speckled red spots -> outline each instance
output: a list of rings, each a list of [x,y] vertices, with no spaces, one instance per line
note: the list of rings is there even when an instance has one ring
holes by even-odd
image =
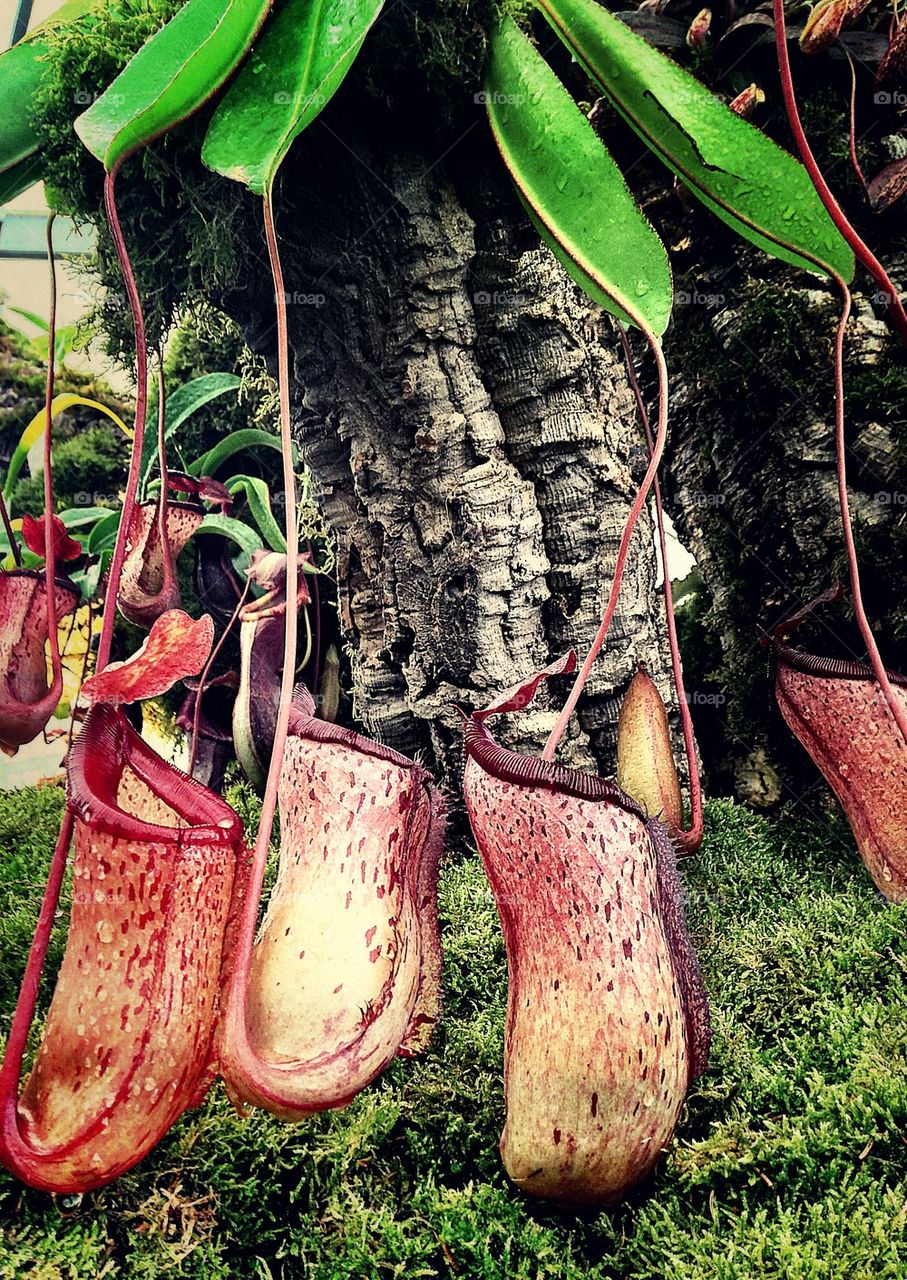
[[[180,554],[203,520],[204,512],[200,505],[167,502],[165,525],[167,540],[166,551],[161,536],[161,524],[159,503],[137,504],[134,508],[127,538],[127,552],[123,567],[117,599],[118,608],[128,620],[144,628],[149,628],[157,617],[166,611],[179,608],[180,597],[175,565]]]
[[[281,848],[277,880],[249,960],[243,1027],[226,1017],[220,1035],[221,1070],[232,1095],[292,1120],[348,1101],[400,1053],[414,1052],[426,1045],[438,1014],[440,962],[436,899],[438,862],[443,834],[443,805],[426,772],[413,762],[350,731],[316,719],[311,698],[301,687],[296,694],[280,784]],[[289,923],[306,950],[284,943]],[[237,990],[242,975],[230,977]]]
[[[80,1191],[105,1184],[140,1160],[185,1109],[201,1100],[212,1076],[210,1056],[223,938],[242,833],[238,817],[224,802],[160,759],[140,740],[120,712],[100,706],[91,712],[68,761],[69,807],[75,816],[72,908],[66,949],[35,1063],[16,1104],[21,1057],[7,1055],[0,1078],[0,1159],[14,1174],[35,1187],[59,1192]],[[31,1009],[22,1004],[16,1016],[31,1019]]]
[[[146,639],[139,649],[125,661],[108,664],[104,671],[89,678],[83,683],[82,691],[88,702],[103,702],[115,705],[154,697],[167,692],[180,680],[200,672],[209,654],[214,638],[213,619],[207,614],[195,620],[181,610],[173,608],[156,618]]]
[[[672,1135],[689,1081],[704,1068],[709,1036],[707,1008],[698,969],[685,929],[672,847],[660,823],[646,822],[635,804],[610,782],[529,757],[518,756],[495,744],[483,722],[487,711],[467,721],[464,792],[472,828],[498,905],[508,956],[509,991],[504,1069],[507,1118],[500,1145],[506,1169],[519,1186],[536,1195],[581,1203],[612,1203],[647,1174]],[[508,711],[527,704],[540,676],[496,701],[491,711]],[[657,1030],[667,1018],[685,1032],[670,1039]]]
[[[0,572],[0,751],[11,755],[41,732],[54,712],[60,696],[60,689],[48,688],[46,652],[47,636],[47,592],[45,576],[42,572],[18,571]],[[79,591],[64,579],[56,578],[56,614],[58,621],[71,615],[78,605]]]
[[[856,663],[819,659],[774,641],[776,699],[785,721],[823,774],[847,815],[861,856],[878,889],[893,902],[907,901],[907,747],[871,670]],[[889,672],[895,698],[907,709],[906,678]]]

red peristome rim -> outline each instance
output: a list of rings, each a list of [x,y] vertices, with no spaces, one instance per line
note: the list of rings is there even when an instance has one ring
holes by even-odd
[[[289,735],[327,743],[342,745],[366,755],[377,758],[410,770],[416,770],[428,777],[428,773],[416,761],[351,729],[319,719],[314,715],[315,707],[314,699],[306,686],[301,683],[295,686],[288,727]]]
[[[176,845],[207,844],[238,845],[242,839],[242,823],[235,811],[218,796],[158,756],[139,736],[122,712],[106,704],[92,708],[67,759],[67,790],[69,807],[85,824],[119,838],[164,842]],[[146,822],[120,808],[115,801],[119,784],[127,767],[189,825],[183,829]]]
[[[501,780],[520,786],[543,786],[577,798],[598,802],[611,802],[645,822],[645,817],[639,805],[615,783],[607,779],[533,756],[522,755],[499,745],[482,722],[468,716],[464,725],[464,746],[467,757],[472,757],[484,771]]]
[[[2,578],[26,578],[35,580],[43,584],[46,580],[46,575],[43,570],[35,569],[15,569],[2,572]],[[81,591],[70,579],[63,575],[55,575],[55,584],[58,589],[68,591],[78,600],[81,598]]]
[[[806,674],[819,677],[876,682],[875,674],[870,666],[851,660],[830,658],[795,649],[776,638],[772,642],[772,650],[778,662]],[[907,675],[886,669],[889,680],[894,684],[900,686],[907,686]]]

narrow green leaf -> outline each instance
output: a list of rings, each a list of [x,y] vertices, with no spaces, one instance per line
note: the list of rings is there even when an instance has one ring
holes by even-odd
[[[246,63],[216,109],[203,144],[202,161],[211,169],[244,184],[259,195],[271,186],[278,168],[295,138],[312,122],[334,94],[350,68],[381,9],[383,0],[289,0],[268,26]]]
[[[231,494],[244,493],[251,514],[263,537],[272,550],[282,553],[286,552],[286,540],[272,512],[270,492],[266,482],[260,478],[241,475],[231,478],[227,483],[227,487]]]
[[[659,336],[667,326],[672,306],[672,284],[668,258],[657,234],[639,210],[617,166],[562,84],[512,20],[507,19],[492,37],[485,85],[487,110],[494,137],[522,199],[541,234],[575,281],[598,303],[625,322],[648,326]]]
[[[236,454],[255,447],[266,447],[280,452],[281,446],[279,437],[258,428],[241,428],[220,441],[207,452],[188,466],[188,473],[194,476],[214,475],[223,463]],[[294,447],[294,463],[296,458]]]
[[[558,35],[601,90],[645,143],[707,207],[747,240],[793,266],[824,274],[830,268],[849,281],[854,271],[854,256],[829,217],[803,165],[748,122],[739,117],[680,66],[655,49],[594,0],[534,0]]]
[[[38,143],[32,123],[32,105],[45,73],[46,33],[49,28],[63,22],[74,20],[93,7],[93,0],[68,0],[45,21],[33,29],[18,43],[0,55],[0,95],[4,104],[0,117],[0,204],[7,202],[40,178],[43,166],[37,154]]]
[[[188,0],[182,9],[142,46],[101,97],[74,122],[77,134],[108,171],[116,167],[127,155],[188,117],[213,95],[247,52],[270,6],[270,0]]]
[[[210,533],[225,536],[236,544],[249,559],[258,550],[262,549],[261,535],[242,521],[233,517],[214,513],[206,515],[198,529],[197,533]]]
[[[5,501],[9,503],[18,477],[31,449],[45,432],[47,424],[46,414],[43,406],[24,429],[10,460],[3,486],[3,496]],[[132,436],[132,431],[114,411],[99,402],[71,393],[64,393],[54,398],[51,404],[51,419],[68,409],[77,405],[84,406],[103,414],[113,420],[127,436]]]
[[[202,375],[183,384],[168,398],[165,407],[165,422],[164,426],[165,440],[169,440],[189,418],[203,406],[219,396],[238,389],[242,380],[235,374],[224,372],[214,372]],[[140,476],[140,492],[144,492],[148,477],[155,462],[157,451],[157,432],[146,427]]]
[[[6,309],[18,315],[31,323],[45,334],[49,332],[49,323],[39,315],[29,310],[15,306],[8,306]]]
[[[98,521],[107,517],[111,514],[111,509],[106,507],[77,507],[66,509],[57,513],[59,518],[67,529],[75,529],[87,526],[94,526]],[[119,515],[118,511],[112,514]]]

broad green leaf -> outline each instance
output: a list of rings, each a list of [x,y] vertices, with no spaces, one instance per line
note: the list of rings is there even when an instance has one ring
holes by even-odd
[[[830,268],[847,280],[853,276],[854,257],[823,205],[803,165],[750,124],[738,116],[681,67],[655,49],[594,0],[534,0],[556,32],[603,93],[648,146],[708,208],[746,239],[793,266],[824,274]]]
[[[213,95],[245,55],[268,11],[270,0],[188,0],[182,9],[142,46],[101,97],[74,122],[77,134],[108,171],[118,166],[127,155],[191,115]]]
[[[233,517],[213,513],[205,516],[197,532],[219,534],[232,540],[249,558],[263,546],[260,534],[242,521]]]
[[[295,138],[310,124],[334,94],[356,58],[367,33],[380,12],[384,0],[289,0],[270,23],[244,66],[216,109],[203,144],[202,161],[211,169],[244,184],[259,195],[270,188],[278,168]]]
[[[574,279],[598,303],[624,321],[647,326],[659,336],[666,329],[672,306],[672,284],[668,258],[657,234],[639,210],[617,166],[560,81],[512,20],[507,19],[492,37],[485,83],[487,112],[494,137],[522,199],[541,234]]]
[[[106,518],[113,514],[118,516],[118,512],[111,512],[111,508],[103,507],[77,507],[66,509],[57,513],[58,517],[67,529],[75,529],[96,525],[98,521]]]
[[[47,52],[46,33],[50,27],[77,18],[93,7],[93,0],[68,0],[44,22],[33,29],[13,47],[0,54],[0,97],[4,105],[0,115],[0,204],[5,203],[41,178],[43,166],[37,154],[38,143],[32,123],[32,105],[45,73],[44,57]]]
[[[16,481],[30,451],[43,434],[46,426],[46,411],[42,408],[27,425],[22,434],[10,461],[3,489],[4,499],[9,502]],[[132,438],[133,432],[115,412],[107,406],[92,399],[69,393],[64,393],[54,398],[51,404],[51,418],[76,405],[88,407],[107,416],[118,425],[127,437]]]
[[[227,483],[227,487],[231,494],[244,493],[250,512],[267,544],[276,552],[286,552],[286,540],[272,512],[270,494],[267,484],[260,478],[243,475],[231,477]]]
[[[217,397],[238,389],[242,380],[234,373],[216,372],[202,375],[181,385],[166,401],[164,431],[165,439],[169,440],[196,411]],[[157,431],[146,426],[140,475],[140,492],[144,492],[148,477],[155,461],[157,450]]]
[[[256,447],[265,447],[281,452],[280,437],[258,428],[241,428],[220,441],[207,452],[188,466],[188,473],[194,476],[214,475],[221,465],[237,453]],[[294,463],[296,459],[294,447]]]
[[[85,545],[85,550],[91,556],[113,551],[119,524],[120,512],[116,511],[106,511],[103,518],[99,519],[92,529]]]
[[[0,166],[0,206],[7,204],[44,177],[44,165],[43,158],[36,149],[31,155],[7,167]],[[0,81],[0,90],[4,87],[2,79]]]

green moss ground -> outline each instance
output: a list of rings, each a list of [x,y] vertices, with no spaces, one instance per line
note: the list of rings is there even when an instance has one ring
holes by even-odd
[[[690,1095],[676,1139],[653,1180],[617,1212],[575,1214],[531,1202],[509,1187],[496,1154],[502,1115],[500,1072],[505,992],[504,955],[493,904],[475,855],[451,855],[443,875],[442,906],[446,954],[446,1011],[432,1051],[421,1060],[398,1063],[348,1108],[290,1128],[263,1114],[238,1119],[218,1088],[203,1109],[185,1118],[140,1167],[66,1217],[50,1197],[0,1181],[0,1276],[51,1280],[103,1276],[311,1278],[468,1277],[472,1280],[648,1278],[830,1280],[894,1280],[907,1274],[907,1030],[905,910],[886,905],[871,888],[843,824],[789,814],[768,822],[725,800],[710,803],[704,850],[685,867],[691,923],[704,964],[715,1030],[711,1067]],[[0,795],[0,967],[4,1029],[10,1012],[63,799],[54,789]]]

